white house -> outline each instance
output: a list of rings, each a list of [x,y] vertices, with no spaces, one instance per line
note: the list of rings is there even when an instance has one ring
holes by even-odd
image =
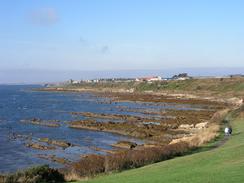
[[[161,81],[162,79],[162,77],[160,76],[153,76],[151,77],[137,78],[136,77],[136,81],[145,81],[149,82],[156,81]]]

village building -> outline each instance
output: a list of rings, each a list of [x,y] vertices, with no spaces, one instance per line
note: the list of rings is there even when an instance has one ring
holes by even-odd
[[[153,76],[151,77],[138,78],[137,77],[135,81],[145,81],[150,82],[157,81],[161,81],[162,79],[162,77],[160,76]]]

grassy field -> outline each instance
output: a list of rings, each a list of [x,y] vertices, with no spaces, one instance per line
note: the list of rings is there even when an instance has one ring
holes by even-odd
[[[243,183],[244,181],[244,118],[238,118],[231,122],[233,127],[233,134],[230,138],[225,144],[220,147],[211,150],[198,153],[182,157],[177,158],[159,163],[151,165],[136,169],[125,171],[121,173],[116,173],[109,175],[101,176],[90,180],[86,182],[89,183],[149,183],[157,183],[162,182],[169,183],[167,182],[174,183],[220,183],[228,182]]]
[[[66,88],[76,89],[77,88],[88,88],[97,89],[101,90],[106,89],[112,90],[121,89],[127,90],[132,89],[137,92],[153,91],[156,92],[186,93],[199,94],[213,95],[243,96],[244,94],[244,77],[239,78],[218,78],[196,79],[192,79],[180,81],[179,80],[161,81],[149,83],[147,82],[121,82],[115,83],[117,82],[95,83],[85,83],[81,84],[67,85]]]

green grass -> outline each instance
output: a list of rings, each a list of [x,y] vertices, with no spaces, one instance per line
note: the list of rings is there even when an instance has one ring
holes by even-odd
[[[233,131],[234,132],[230,139],[222,146],[218,148],[182,157],[180,157],[170,160],[158,163],[140,168],[112,174],[100,176],[94,179],[87,181],[87,183],[160,183],[221,183],[228,182],[240,183],[244,183],[244,119],[237,119],[232,121]]]
[[[117,82],[97,83],[88,83],[69,85],[65,86],[65,88],[75,89],[78,88],[102,89],[107,89],[111,90],[116,89],[123,89],[127,90],[132,88],[137,92],[153,91],[160,92],[186,92],[196,94],[202,93],[213,94],[221,94],[225,96],[228,92],[231,96],[244,96],[244,77],[241,78],[228,78],[220,79],[216,78],[198,79],[192,79],[180,81],[176,80],[166,81],[158,81],[150,83],[146,82],[123,82],[115,83]]]

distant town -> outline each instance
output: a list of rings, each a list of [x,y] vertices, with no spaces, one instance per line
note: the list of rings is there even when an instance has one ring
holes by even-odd
[[[102,78],[90,79],[82,80],[84,79],[78,80],[70,79],[66,81],[58,83],[46,84],[50,86],[55,85],[72,85],[88,83],[107,83],[111,82],[115,83],[124,82],[145,82],[150,83],[158,81],[180,80],[197,79],[216,78],[237,78],[244,77],[244,75],[242,74],[238,74],[223,76],[189,76],[189,74],[187,73],[178,73],[180,74],[173,75],[173,76],[169,78],[165,78],[161,76],[152,76],[133,78]]]

